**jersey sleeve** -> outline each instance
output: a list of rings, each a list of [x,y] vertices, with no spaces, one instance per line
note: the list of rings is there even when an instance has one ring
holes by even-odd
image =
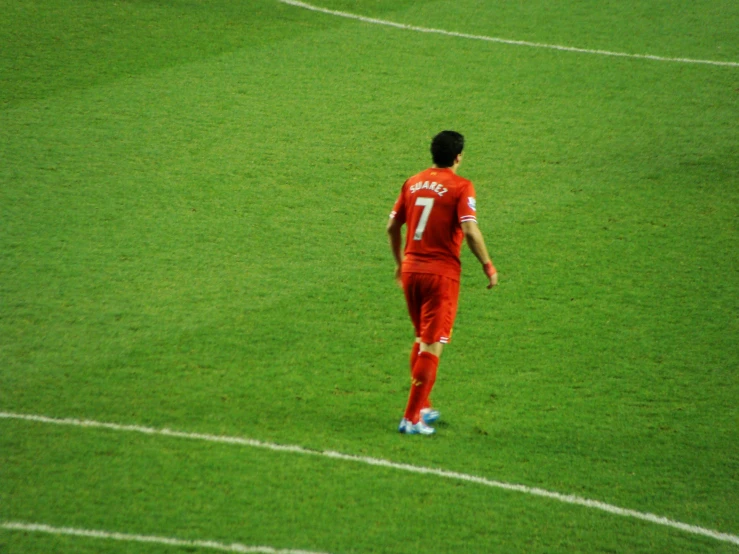
[[[402,224],[406,222],[405,195],[405,182],[394,205],[392,212],[390,213],[390,217],[395,219]]]
[[[473,222],[477,223],[476,214],[476,203],[475,190],[473,185],[470,181],[467,186],[463,187],[457,205],[457,211],[460,223],[469,222]]]

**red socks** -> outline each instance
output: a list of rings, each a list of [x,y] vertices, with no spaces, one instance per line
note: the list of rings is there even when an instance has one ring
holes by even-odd
[[[414,342],[411,352],[410,359],[410,370],[411,376],[420,351],[420,342]]]
[[[411,352],[410,359],[410,370],[411,378],[413,378],[413,373],[414,367],[418,358],[420,350],[420,342],[414,342]],[[431,404],[428,396],[421,407],[421,409],[431,408]]]
[[[439,361],[438,357],[428,352],[421,352],[418,355],[412,371],[411,388],[408,403],[404,417],[415,424],[420,420],[420,410],[429,405],[428,398],[435,382]]]

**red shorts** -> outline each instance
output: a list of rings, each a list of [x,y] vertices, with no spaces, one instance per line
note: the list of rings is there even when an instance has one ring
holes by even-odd
[[[451,278],[433,274],[415,273],[402,273],[402,282],[409,314],[415,329],[415,333],[426,345],[438,342],[445,344],[450,342],[458,304],[459,282]]]

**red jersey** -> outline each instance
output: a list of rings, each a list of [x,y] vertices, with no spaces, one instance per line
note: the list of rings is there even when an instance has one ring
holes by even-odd
[[[408,179],[404,184],[390,216],[407,225],[407,233],[402,272],[407,273],[429,273],[445,276],[459,281],[461,270],[460,254],[463,237],[461,223],[469,221],[476,222],[476,204],[474,187],[470,181],[457,175],[450,168],[430,168]]]

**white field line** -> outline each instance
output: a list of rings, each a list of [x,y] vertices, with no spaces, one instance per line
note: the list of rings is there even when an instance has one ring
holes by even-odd
[[[477,476],[444,470],[399,463],[377,458],[357,456],[331,451],[310,450],[296,445],[283,445],[239,437],[214,435],[176,431],[165,428],[159,429],[135,425],[125,425],[88,420],[68,419],[60,419],[37,415],[0,412],[0,419],[22,420],[50,424],[133,432],[145,434],[238,445],[265,449],[273,451],[315,456],[360,463],[419,474],[428,475],[468,482],[485,486],[542,497],[566,503],[599,510],[616,515],[633,518],[730,543],[739,545],[739,536],[680,522],[661,516],[619,507],[595,500],[554,492],[539,488],[497,481]]]
[[[739,67],[739,62],[728,62],[683,58],[674,58],[643,54],[633,54],[602,50],[588,49],[550,44],[539,43],[463,33],[403,24],[391,21],[363,16],[351,13],[323,8],[296,0],[278,0],[279,2],[304,9],[372,24],[388,26],[410,31],[437,34],[453,37],[499,43],[510,45],[549,49],[570,52],[640,59],[646,59],[656,61]]]
[[[130,534],[97,530],[80,529],[65,527],[54,527],[49,525],[20,522],[0,522],[0,528],[13,531],[38,532],[56,535],[64,535],[132,542],[161,544],[171,546],[210,549],[228,552],[245,553],[276,554],[323,554],[316,552],[311,552],[303,550],[282,550],[264,546],[249,546],[236,543],[222,543],[214,541],[190,540],[146,535]]]

